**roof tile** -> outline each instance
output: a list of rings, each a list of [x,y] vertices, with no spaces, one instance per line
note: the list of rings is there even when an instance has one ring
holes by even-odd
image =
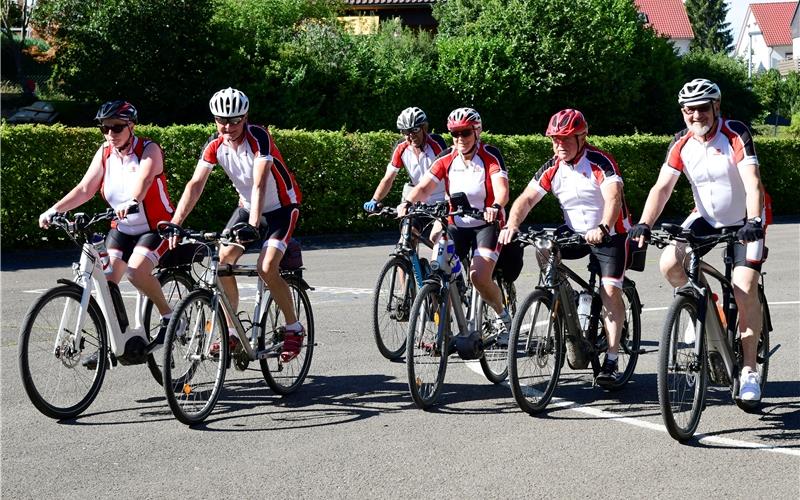
[[[694,39],[694,34],[683,3],[681,0],[635,0],[636,7],[641,12],[647,15],[648,22],[656,32],[671,39]]]
[[[766,45],[771,47],[785,45],[792,45],[791,26],[792,17],[798,4],[797,0],[790,2],[782,2],[751,4],[750,7],[763,34]]]

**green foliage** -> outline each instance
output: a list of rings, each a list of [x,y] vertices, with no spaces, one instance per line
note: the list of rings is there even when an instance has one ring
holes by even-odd
[[[101,0],[39,0],[34,11],[34,25],[57,50],[57,59],[52,78],[66,94],[78,99],[99,102],[121,98],[135,103],[143,120],[161,123],[172,123],[196,116],[208,99],[207,69],[220,64],[213,56],[208,19],[213,11],[212,0],[130,0],[123,2],[109,2]]]
[[[671,124],[652,120],[652,113],[666,108],[663,94],[673,81],[678,62],[667,42],[645,29],[632,2],[625,0],[553,0],[546,2],[531,0],[487,0],[480,2],[459,0],[436,3],[434,14],[441,26],[436,42],[439,53],[438,77],[450,93],[453,106],[472,105],[482,112],[488,128],[500,132],[539,132],[551,114],[564,107],[576,107],[584,112],[595,133],[631,131],[638,129],[667,131]]]
[[[727,54],[732,50],[733,37],[729,23],[725,22],[729,7],[726,0],[685,0],[684,4],[694,33],[694,38],[690,45],[690,50],[709,51],[716,53]]]
[[[763,109],[762,118],[770,114],[788,117],[795,113],[800,112],[800,73],[792,72],[783,77],[777,69],[771,69],[753,76],[753,88]]]
[[[295,174],[304,195],[298,235],[372,231],[397,227],[391,222],[367,218],[361,211],[361,203],[370,196],[383,174],[397,134],[382,132],[358,133],[273,130],[273,136],[288,166]],[[3,244],[7,248],[34,247],[59,245],[58,232],[39,230],[37,223],[39,214],[70,190],[82,177],[102,139],[95,128],[69,128],[61,126],[10,126],[1,124],[0,141],[3,145],[2,205],[0,211]],[[627,137],[590,137],[590,143],[611,153],[620,165],[625,181],[625,197],[634,217],[638,218],[649,190],[657,178],[670,138],[664,136],[634,135]],[[773,139],[758,136],[756,142],[764,184],[772,196],[775,214],[800,214],[800,200],[796,195],[796,187],[800,181],[800,139]],[[163,146],[168,188],[173,203],[177,203],[186,182],[191,178],[203,145],[213,130],[213,126],[137,126],[137,134],[154,140]],[[511,136],[484,134],[483,140],[498,147],[502,152],[509,172],[512,200],[520,194],[533,175],[552,154],[550,141],[542,136]],[[222,168],[214,168],[203,195],[187,222],[187,226],[202,229],[220,229],[239,200]],[[683,217],[694,204],[689,186],[685,179],[680,181],[665,210],[664,217]],[[556,222],[563,219],[556,198],[548,195],[529,215],[528,222]],[[386,202],[399,202],[404,174],[401,174]],[[97,196],[81,210],[90,211],[104,208],[102,200]]]
[[[696,78],[706,78],[717,83],[722,92],[722,114],[727,117],[731,117],[749,124],[759,115],[761,108],[758,98],[752,89],[747,73],[747,66],[743,61],[729,57],[724,54],[707,51],[695,51],[685,55],[681,60],[684,83]],[[680,85],[675,88],[672,96],[673,102],[677,107],[677,96],[680,89]]]

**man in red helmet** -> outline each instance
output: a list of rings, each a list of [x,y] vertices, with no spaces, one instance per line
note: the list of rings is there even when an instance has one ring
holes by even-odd
[[[608,336],[609,347],[600,372],[596,379],[597,384],[605,387],[613,385],[618,375],[617,361],[625,308],[622,293],[627,247],[627,232],[630,227],[630,215],[624,200],[622,177],[618,166],[611,155],[588,144],[586,140],[588,126],[581,112],[574,109],[565,109],[552,116],[545,134],[552,139],[554,156],[537,171],[524,191],[513,204],[506,227],[500,233],[499,240],[501,244],[509,244],[525,217],[547,192],[552,192],[558,199],[563,211],[566,224],[572,230],[582,235],[590,246],[578,250],[564,249],[561,257],[565,259],[576,259],[590,254],[590,259],[598,263],[601,270],[601,296],[603,304],[603,320]]]

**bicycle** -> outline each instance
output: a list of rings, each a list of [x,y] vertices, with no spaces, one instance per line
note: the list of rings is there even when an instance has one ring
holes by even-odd
[[[152,303],[137,291],[134,324],[130,324],[119,287],[116,283],[107,281],[100,254],[91,241],[95,234],[92,228],[97,223],[113,219],[116,213],[111,209],[90,216],[78,212],[71,218],[66,214],[55,214],[51,223],[54,227],[62,229],[81,250],[80,262],[73,264],[74,280],[58,279],[59,286],[49,289],[31,305],[23,321],[19,339],[18,362],[24,388],[30,400],[41,413],[55,419],[75,418],[89,407],[98,394],[109,366],[140,364],[146,361],[154,378],[161,384],[161,372],[153,352],[149,352],[148,347],[158,331],[159,323],[157,316],[152,314]],[[172,304],[195,284],[187,270],[189,264],[157,268],[157,275]],[[97,364],[93,369],[82,366],[85,351],[91,354],[98,351]],[[156,319],[154,327],[150,318]]]
[[[413,205],[401,220],[401,237],[379,274],[374,291],[372,309],[373,331],[378,350],[386,359],[395,360],[403,356],[406,347],[407,327],[410,310],[418,290],[422,288],[425,279],[430,273],[430,265],[427,259],[418,257],[417,247],[419,242],[432,249],[434,244],[415,227],[414,220],[427,218],[424,213],[419,213]],[[396,208],[384,207],[370,216],[397,218]],[[434,209],[432,205],[419,205]]]
[[[195,288],[176,307],[166,331],[163,367],[165,392],[168,403],[176,419],[188,425],[200,423],[213,411],[221,391],[227,370],[232,361],[238,370],[245,370],[251,361],[259,360],[263,376],[270,388],[277,394],[286,395],[293,393],[301,386],[309,371],[315,344],[314,318],[307,290],[313,290],[302,277],[302,269],[279,271],[289,286],[298,320],[305,326],[304,341],[299,355],[285,362],[280,358],[285,332],[281,311],[269,293],[264,282],[258,278],[254,310],[250,318],[245,311],[235,312],[219,280],[222,276],[259,277],[256,265],[225,265],[219,263],[219,248],[224,245],[238,245],[231,236],[224,233],[191,231],[170,223],[158,223],[162,237],[181,236],[184,242],[199,243],[209,248],[209,264]],[[226,314],[233,324],[240,342],[234,352],[230,352]],[[219,345],[219,353],[212,353],[212,344]],[[237,230],[235,225],[231,232],[235,235]]]
[[[547,407],[556,388],[565,358],[572,369],[586,369],[590,364],[595,378],[601,369],[600,356],[608,350],[607,335],[601,317],[602,301],[599,292],[599,265],[591,259],[588,268],[590,274],[587,282],[561,262],[561,247],[587,245],[581,235],[557,229],[543,229],[517,234],[517,240],[524,246],[534,246],[541,271],[537,287],[522,302],[513,320],[508,352],[509,379],[514,399],[523,411],[533,415],[540,413]],[[621,331],[618,364],[621,375],[604,389],[613,391],[620,389],[628,383],[634,372],[641,351],[641,303],[634,282],[626,276],[623,283],[623,300],[625,304],[625,317]],[[591,305],[587,329],[583,329],[579,320],[577,304],[581,292],[591,294]],[[570,282],[577,286],[576,292]]]
[[[730,387],[732,399],[742,410],[751,411],[758,407],[759,403],[739,400],[739,377],[743,362],[741,341],[738,331],[738,310],[734,299],[731,280],[733,265],[733,248],[738,238],[735,231],[709,236],[698,236],[678,225],[662,224],[662,231],[654,231],[650,239],[661,249],[673,241],[685,243],[692,249],[687,270],[688,284],[677,291],[674,299],[668,310],[660,342],[657,377],[658,395],[663,420],[670,435],[681,443],[689,440],[695,434],[705,403],[706,388],[709,378],[714,385]],[[769,336],[772,326],[769,309],[764,290],[764,274],[762,271],[757,293],[762,306],[762,326],[757,348],[758,371],[761,376],[762,395],[766,385],[770,358]],[[725,268],[724,275],[697,255],[697,250],[724,243],[723,258]],[[718,282],[722,291],[722,306],[718,304],[716,295],[709,284],[709,277]]]
[[[431,273],[418,293],[411,308],[406,344],[408,350],[406,359],[409,388],[413,400],[419,408],[426,409],[435,403],[443,386],[449,354],[456,353],[464,360],[478,359],[484,375],[495,385],[507,378],[506,349],[499,341],[500,329],[496,312],[485,303],[475,287],[470,284],[463,273],[468,273],[468,262],[461,263],[455,254],[455,247],[444,230],[438,240],[438,258],[431,262]],[[483,218],[483,211],[465,211],[461,208],[449,213],[447,205],[433,207],[417,206],[416,210],[442,222],[443,227],[447,227],[447,219],[451,216],[470,215],[477,218]],[[496,274],[493,278],[500,285],[502,303],[512,312],[516,306],[513,283],[507,284]]]

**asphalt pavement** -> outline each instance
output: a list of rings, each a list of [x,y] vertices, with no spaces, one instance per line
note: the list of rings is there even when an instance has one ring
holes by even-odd
[[[281,398],[270,391],[256,365],[243,372],[231,371],[218,405],[204,424],[191,429],[173,418],[161,388],[143,365],[111,369],[97,398],[86,412],[72,421],[54,421],[37,412],[24,393],[17,366],[17,339],[24,312],[40,293],[71,274],[70,265],[78,251],[4,253],[2,257],[2,327],[0,333],[0,428],[2,444],[0,495],[7,498],[407,498],[412,497],[487,498],[799,498],[800,487],[800,223],[781,223],[770,227],[767,241],[770,251],[765,281],[774,326],[769,378],[760,412],[745,414],[732,403],[728,389],[711,387],[696,439],[682,445],[671,439],[662,425],[656,392],[656,364],[658,340],[672,292],[657,270],[658,249],[649,249],[645,272],[628,274],[636,282],[644,306],[642,336],[647,353],[641,356],[631,383],[621,392],[609,393],[592,387],[589,371],[565,369],[549,410],[536,418],[523,413],[515,404],[507,384],[491,385],[476,364],[451,358],[444,390],[432,411],[417,410],[409,396],[405,362],[391,362],[380,356],[372,337],[370,310],[375,279],[393,246],[385,236],[376,243],[363,238],[308,239],[303,254],[316,323],[317,344],[309,377],[298,393]],[[539,273],[531,250],[517,285],[520,300],[531,290]],[[134,289],[125,281],[121,286],[131,306]],[[255,282],[242,281],[242,294],[246,299]]]

